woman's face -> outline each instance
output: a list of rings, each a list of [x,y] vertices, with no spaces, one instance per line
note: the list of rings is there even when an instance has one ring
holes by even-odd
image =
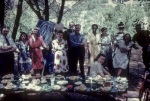
[[[128,35],[125,36],[125,41],[129,41],[130,40],[130,36]]]
[[[57,39],[63,39],[63,34],[62,33],[58,33],[57,37],[59,38]]]
[[[26,35],[24,34],[21,35],[21,40],[26,40]]]
[[[100,56],[98,60],[99,63],[102,64],[105,62],[105,57],[104,56]]]
[[[38,35],[38,30],[33,30],[33,35]]]
[[[124,31],[124,27],[119,27],[119,32],[123,33]]]
[[[107,30],[105,30],[101,33],[103,34],[107,34]]]

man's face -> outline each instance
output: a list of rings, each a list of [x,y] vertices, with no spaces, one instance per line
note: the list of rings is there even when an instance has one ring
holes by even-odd
[[[75,32],[78,33],[80,32],[81,26],[77,25],[79,26],[75,26]]]
[[[105,61],[105,57],[104,56],[100,56],[98,60],[102,65]]]
[[[7,28],[3,28],[2,33],[3,35],[7,36],[9,31]]]
[[[74,29],[75,26],[74,23],[70,23],[69,25],[69,29]]]
[[[98,29],[97,26],[93,26],[92,29],[94,31],[96,31]]]

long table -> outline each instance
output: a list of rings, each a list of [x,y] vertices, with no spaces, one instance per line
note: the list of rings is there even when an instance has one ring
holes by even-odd
[[[51,85],[51,83],[50,79],[47,79],[47,83],[43,84],[39,84],[37,85],[43,87],[45,86],[50,87],[46,90],[43,90],[41,87],[41,90],[36,91],[33,89],[19,89],[18,86],[19,86],[21,82],[17,81],[12,81],[12,83],[16,85],[16,88],[10,89],[6,89],[4,88],[0,90],[0,93],[4,93],[6,95],[5,97],[6,101],[8,101],[10,97],[11,98],[18,99],[17,96],[21,98],[20,99],[26,99],[23,101],[27,101],[29,100],[34,101],[32,100],[38,101],[36,100],[43,101],[41,100],[48,98],[46,99],[51,99],[50,101],[56,100],[57,101],[65,101],[70,100],[68,101],[73,101],[73,98],[75,101],[79,101],[79,97],[81,100],[83,96],[83,99],[92,99],[96,101],[101,99],[101,100],[105,101],[109,101],[108,98],[112,100],[114,98],[110,97],[113,95],[115,96],[116,94],[125,93],[127,89],[127,88],[124,90],[118,90],[117,85],[121,85],[123,83],[116,81],[116,78],[112,77],[112,79],[107,81],[101,81],[104,82],[112,82],[111,89],[107,91],[100,89],[105,87],[105,85],[104,84],[100,84],[96,82],[92,81],[94,82],[86,83],[87,78],[86,80],[82,80],[79,76],[79,78],[75,80],[70,80],[69,77],[71,76],[65,76],[65,80],[69,82],[68,83],[62,86],[65,88],[66,86],[66,90],[65,91],[61,91],[62,89],[59,90],[53,89],[52,88],[50,85]],[[83,83],[82,84],[86,86],[86,89],[84,90],[78,89],[80,90],[74,89],[78,86],[74,83],[79,81]],[[55,85],[56,85],[58,81],[62,81],[59,79],[55,79]],[[69,90],[68,85],[72,85],[72,88],[70,89]],[[30,83],[26,85],[29,85],[31,83],[32,79],[29,79]],[[53,96],[53,95],[57,95],[58,96]]]

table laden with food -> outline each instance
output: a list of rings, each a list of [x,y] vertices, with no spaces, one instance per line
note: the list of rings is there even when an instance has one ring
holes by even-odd
[[[9,75],[5,75],[1,80],[0,87],[0,93],[4,94],[5,95],[12,93],[16,93],[31,94],[38,94],[52,92],[59,92],[64,93],[68,92],[84,94],[92,95],[101,94],[101,95],[106,94],[113,94],[124,93],[127,91],[128,85],[128,81],[126,78],[120,77],[114,77],[107,75],[103,78],[101,76],[97,76],[93,78],[87,76],[85,80],[78,76],[66,76],[58,74],[59,75],[50,75],[42,76],[42,77],[39,75],[34,76],[28,75],[22,75],[22,76],[19,80],[15,81],[14,78],[15,77],[11,74],[7,74]]]

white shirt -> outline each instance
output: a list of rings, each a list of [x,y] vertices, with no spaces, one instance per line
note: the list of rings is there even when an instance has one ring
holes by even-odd
[[[95,61],[91,67],[90,70],[90,75],[91,77],[95,77],[95,76],[99,75],[103,77],[104,77],[104,73],[107,74],[109,74],[103,67],[101,64],[96,61]]]
[[[5,46],[8,46],[6,41],[4,35],[3,36],[0,32],[0,53],[3,53],[11,51],[9,50],[5,51],[7,50],[3,50]],[[7,35],[6,37],[8,40],[10,44],[10,46],[12,46],[16,48],[16,46],[13,40],[10,36]]]

